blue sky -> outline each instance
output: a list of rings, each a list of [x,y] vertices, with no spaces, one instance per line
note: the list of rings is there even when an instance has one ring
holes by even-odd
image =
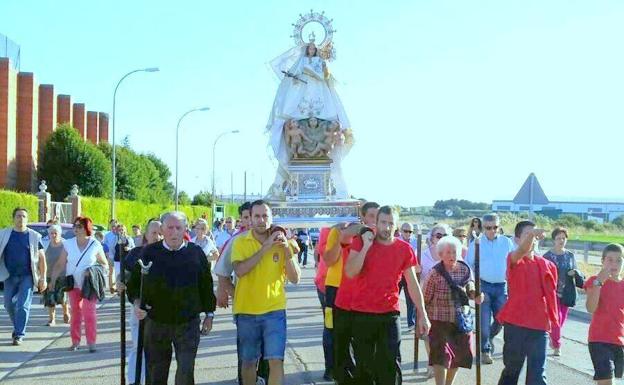
[[[191,193],[210,188],[212,143],[219,132],[237,129],[242,133],[223,137],[217,152],[217,192],[230,193],[230,177],[233,173],[235,192],[242,192],[243,171],[248,171],[248,192],[259,192],[262,180],[265,191],[274,178],[275,166],[270,159],[264,130],[278,83],[266,63],[292,46],[291,24],[308,9],[323,10],[334,20],[337,59],[329,66],[340,83],[337,89],[352,123],[356,143],[342,166],[352,195],[391,204],[429,205],[437,199],[460,198],[482,201],[513,197],[531,171],[535,173],[548,196],[624,198],[624,180],[620,174],[624,120],[624,52],[621,39],[624,34],[624,1],[395,1],[189,1],[95,1],[3,0],[0,4],[0,31],[21,45],[21,70],[35,72],[39,83],[54,83],[58,93],[68,93],[92,110],[111,111],[114,85],[123,74],[135,68],[158,66],[162,72],[137,74],[123,83],[118,94],[117,139],[129,135],[132,147],[145,152],[154,152],[174,168],[175,123],[190,108],[208,105],[212,110],[191,115],[182,123],[180,189]]]

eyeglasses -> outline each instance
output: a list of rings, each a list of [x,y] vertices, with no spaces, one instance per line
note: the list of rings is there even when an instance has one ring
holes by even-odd
[[[413,231],[409,230],[402,230],[403,233],[409,233],[409,234],[413,233]]]
[[[498,226],[485,226],[484,228],[487,230],[496,230],[500,227]]]
[[[440,239],[446,236],[447,234],[438,233],[434,235],[435,238]]]
[[[467,238],[467,235],[459,235],[456,237],[461,238]]]

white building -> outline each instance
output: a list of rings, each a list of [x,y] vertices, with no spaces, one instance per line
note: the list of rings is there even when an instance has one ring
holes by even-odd
[[[595,200],[569,201],[552,201],[548,199],[540,185],[535,175],[531,173],[516,195],[513,200],[494,200],[492,203],[492,210],[498,212],[532,212],[549,216],[561,214],[575,214],[580,216],[584,219],[590,219],[600,221],[611,221],[620,216],[624,215],[624,200],[616,201]]]

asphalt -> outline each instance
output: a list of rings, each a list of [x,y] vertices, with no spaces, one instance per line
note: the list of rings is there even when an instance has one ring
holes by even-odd
[[[98,310],[98,352],[89,354],[85,348],[73,353],[67,350],[70,344],[67,324],[51,327],[44,326],[47,316],[37,297],[35,297],[27,338],[22,346],[16,347],[10,345],[11,330],[6,312],[0,310],[0,383],[8,385],[26,385],[35,382],[47,385],[62,385],[119,384],[119,298],[109,298],[101,304]],[[303,269],[303,280],[298,286],[290,285],[288,289],[288,338],[285,362],[285,384],[293,385],[312,384],[332,384],[322,380],[324,366],[321,340],[322,330],[322,317],[313,281],[314,269]],[[213,332],[201,340],[195,371],[197,384],[236,384],[236,360],[235,331],[230,310],[219,309],[216,314]],[[586,344],[588,324],[586,319],[572,314],[563,331],[564,339],[563,354],[562,358],[549,356],[546,371],[549,383],[571,385],[592,384],[591,375],[593,371]],[[402,345],[404,383],[423,384],[434,384],[434,380],[425,378],[426,356],[421,342],[419,359],[420,371],[413,372],[413,334],[404,331]],[[502,358],[500,354],[501,340],[497,338],[496,343],[499,348],[493,365],[482,366],[482,385],[493,385],[497,383],[502,367]],[[455,385],[475,385],[475,370],[460,369]],[[174,362],[171,367],[170,384],[173,384]]]

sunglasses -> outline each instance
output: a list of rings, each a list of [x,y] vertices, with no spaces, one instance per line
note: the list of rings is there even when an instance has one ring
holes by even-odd
[[[487,230],[496,230],[500,227],[498,226],[485,226],[484,228]]]
[[[467,235],[459,235],[456,237],[460,238],[464,239],[462,238],[467,238]]]
[[[438,233],[434,235],[435,238],[440,239],[441,239],[447,235],[447,234]]]
[[[409,233],[409,234],[413,233],[413,231],[409,230],[402,230],[403,233]]]

